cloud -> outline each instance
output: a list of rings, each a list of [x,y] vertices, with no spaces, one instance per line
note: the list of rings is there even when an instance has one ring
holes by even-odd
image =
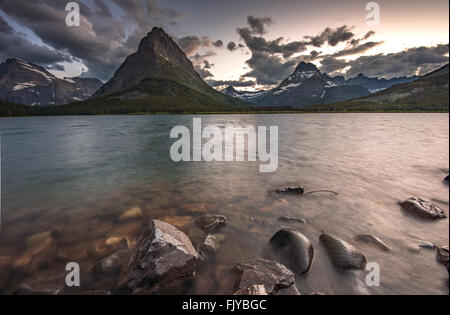
[[[202,45],[202,42],[198,37],[194,36],[188,36],[181,38],[178,40],[178,44],[183,51],[189,56],[196,52]]]
[[[217,40],[217,41],[212,43],[213,46],[218,48],[222,48],[224,44],[222,40]]]
[[[321,61],[321,70],[328,73],[338,73],[345,74],[346,77],[354,77],[361,73],[367,76],[372,77],[389,78],[405,76],[410,76],[414,74],[420,75],[424,75],[440,67],[449,62],[448,54],[449,52],[449,44],[444,45],[439,45],[431,47],[420,47],[407,49],[397,53],[383,54],[379,54],[371,56],[362,56],[356,59],[347,62],[333,57],[328,57]],[[342,72],[346,67],[349,71]]]
[[[185,17],[184,13],[161,7],[155,0],[112,0],[116,5],[123,10],[124,18],[114,17],[105,0],[93,0],[92,5],[87,6],[80,2],[81,12],[81,23],[79,27],[67,27],[65,23],[66,12],[65,8],[66,2],[58,0],[39,0],[29,1],[1,0],[0,9],[17,22],[29,29],[40,38],[45,45],[52,47],[54,51],[72,56],[75,60],[81,60],[88,68],[88,75],[97,77],[103,80],[109,79],[113,73],[128,55],[135,51],[141,39],[150,31],[153,26],[163,26]],[[17,56],[21,53],[20,45],[15,49],[11,49],[8,53]]]
[[[230,86],[237,87],[252,87],[256,85],[256,83],[255,81],[247,80],[206,80],[206,82],[210,85],[214,87]]]
[[[257,34],[262,35],[266,33],[267,32],[265,26],[269,26],[273,24],[272,18],[270,17],[258,17],[248,16],[248,23],[251,29],[253,34]]]
[[[232,41],[228,43],[227,48],[228,50],[232,52],[233,51],[237,50],[238,48],[235,42]]]
[[[261,85],[272,85],[277,84],[291,74],[299,62],[298,59],[285,60],[279,56],[275,55],[271,55],[263,52],[253,52],[252,56],[249,60],[245,61],[252,70],[242,76],[243,77],[251,77],[255,78],[257,83]]]
[[[363,53],[385,42],[366,42],[366,43],[352,47],[341,50],[334,54],[333,53],[333,57],[339,57],[352,55],[359,54]]]
[[[307,39],[309,44],[315,47],[321,48],[325,43],[331,46],[335,46],[342,42],[346,42],[352,39],[355,35],[347,25],[342,26],[335,29],[328,27],[317,36],[306,36],[305,39]]]
[[[0,16],[0,61],[4,61],[5,59],[14,57],[45,66],[58,66],[58,63],[65,62],[69,62],[73,59],[68,55],[62,52],[56,51],[48,47],[34,44],[29,41],[16,31],[10,27],[6,21]]]

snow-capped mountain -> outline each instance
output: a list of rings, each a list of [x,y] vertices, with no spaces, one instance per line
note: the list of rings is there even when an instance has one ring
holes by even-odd
[[[221,93],[244,101],[249,101],[249,100],[258,98],[265,95],[268,92],[264,91],[259,91],[255,92],[251,91],[239,91],[234,88],[235,87],[230,86],[225,89],[221,91]]]
[[[401,77],[388,79],[372,77],[374,78],[368,77],[361,73],[357,76],[353,78],[346,79],[342,76],[332,77],[328,77],[330,81],[338,85],[361,85],[365,87],[372,93],[376,93],[397,84],[412,82],[420,78],[416,76],[406,77]]]
[[[71,78],[59,79],[42,67],[25,61],[13,58],[8,60],[4,63],[0,64],[0,99],[19,104],[38,106],[39,105],[61,105],[76,101],[86,100],[97,90],[101,87],[102,82],[96,79],[84,78]]]
[[[363,86],[359,85],[352,86],[340,85],[335,83],[328,77],[320,72],[320,71],[314,64],[310,63],[301,62],[292,74],[287,78],[277,87],[269,91],[249,92],[241,92],[237,91],[232,87],[227,88],[223,93],[257,105],[268,106],[291,106],[300,107],[315,104],[325,104],[368,95],[371,93]]]

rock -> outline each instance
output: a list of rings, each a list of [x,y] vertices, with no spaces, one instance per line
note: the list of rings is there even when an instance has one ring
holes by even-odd
[[[449,182],[449,174],[444,180],[448,185]]]
[[[437,253],[439,262],[440,262],[446,267],[448,272],[449,272],[449,247],[447,246],[442,246],[437,248]]]
[[[109,237],[105,242],[106,245],[109,246],[118,247],[121,249],[128,249],[129,245],[129,241],[127,239],[120,237]]]
[[[269,243],[275,254],[281,258],[281,262],[297,273],[302,274],[307,273],[311,268],[314,256],[314,249],[309,239],[299,232],[293,229],[285,228],[276,233],[272,238]]]
[[[276,189],[275,192],[279,194],[300,194],[298,195],[304,194],[305,189],[301,186],[283,186],[283,187]]]
[[[435,205],[420,198],[413,197],[400,204],[405,210],[424,218],[435,219],[442,219],[447,217],[444,211]]]
[[[129,249],[123,249],[103,259],[96,264],[90,271],[89,276],[88,289],[93,291],[104,290],[115,290],[118,279],[121,271],[127,261],[129,254]]]
[[[143,212],[141,208],[139,207],[134,207],[124,212],[119,218],[120,221],[124,221],[127,220],[140,218],[143,216]]]
[[[225,240],[225,236],[221,234],[208,234],[201,246],[198,248],[199,260],[202,262],[206,262],[212,258],[220,247],[221,243],[221,242]]]
[[[278,221],[286,223],[294,222],[296,223],[305,224],[306,222],[306,220],[300,218],[292,217],[283,216],[278,219]]]
[[[205,215],[199,217],[195,219],[196,224],[200,227],[205,231],[209,233],[214,233],[216,232],[224,226],[226,225],[227,219],[225,216],[221,215]]]
[[[276,294],[281,290],[293,287],[293,292],[298,292],[295,286],[294,274],[286,267],[276,261],[263,259],[250,260],[250,261],[238,264],[234,268],[238,275],[235,287],[236,291],[245,290],[256,285],[263,285],[267,294],[271,295]]]
[[[13,295],[58,295],[61,291],[60,289],[42,288],[36,288],[31,286],[27,284],[21,284],[13,293]]]
[[[187,232],[192,225],[195,219],[191,216],[167,216],[163,218],[162,217],[162,221],[166,222],[183,231]]]
[[[127,261],[129,254],[129,249],[123,249],[103,259],[96,264],[91,270],[91,274],[93,278],[103,277],[107,277],[120,272]]]
[[[357,249],[352,245],[342,240],[334,238],[327,234],[321,234],[320,239],[324,245],[333,263],[338,267],[345,269],[364,269],[367,263],[366,257]]]
[[[356,236],[356,240],[370,244],[374,245],[384,251],[390,251],[390,248],[379,238],[375,236],[367,234],[361,234]]]
[[[198,254],[188,236],[176,228],[169,224],[158,220],[151,220],[137,244],[131,252],[127,262],[121,274],[119,284],[119,291],[126,293],[141,292],[145,291],[154,294],[181,294],[185,292],[194,276],[194,273],[197,266]]]
[[[260,296],[268,295],[263,285],[254,285],[249,287],[235,292],[234,295],[245,295],[249,296],[253,295]]]
[[[46,240],[50,238],[52,234],[51,231],[45,231],[47,232],[38,233],[27,237],[26,242],[27,247],[32,247],[39,246],[44,243],[45,243]]]

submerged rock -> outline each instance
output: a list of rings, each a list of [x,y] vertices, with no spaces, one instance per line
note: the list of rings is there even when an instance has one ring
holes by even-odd
[[[139,207],[134,207],[124,212],[119,218],[120,221],[124,221],[127,220],[140,218],[143,216],[143,212],[141,208]]]
[[[204,262],[208,261],[211,257],[215,255],[216,251],[219,249],[220,245],[219,241],[216,236],[216,235],[212,234],[208,234],[206,238],[202,245],[200,246],[198,251],[199,257],[199,259],[203,262]]]
[[[365,256],[357,249],[349,243],[339,239],[334,238],[327,234],[322,234],[320,237],[321,242],[323,243],[331,259],[335,266],[345,269],[364,269],[367,264],[367,260]]]
[[[442,246],[437,248],[437,253],[439,262],[440,262],[446,267],[448,272],[449,272],[449,247],[447,246]]]
[[[442,219],[447,217],[444,211],[434,204],[433,204],[422,199],[416,197],[413,197],[400,204],[405,210],[424,218],[435,219]]]
[[[264,288],[267,294],[272,295],[278,294],[284,290],[290,290],[283,292],[288,292],[292,295],[299,295],[298,291],[295,286],[295,281],[294,274],[286,267],[276,261],[263,259],[256,259],[236,265],[234,269],[238,274],[235,288],[237,292],[244,290],[247,290],[252,287],[260,285],[264,286]]]
[[[300,186],[284,186],[275,190],[276,193],[281,194],[299,194],[299,195],[303,194],[305,190],[304,187]]]
[[[227,219],[225,216],[221,215],[204,215],[199,217],[195,220],[196,224],[200,227],[205,231],[209,233],[214,233],[226,225]]]
[[[250,295],[261,296],[268,295],[263,285],[254,285],[245,289],[239,290],[234,293],[234,295],[243,295],[252,296]]]
[[[314,256],[314,249],[309,239],[299,232],[293,229],[285,228],[276,233],[269,242],[271,248],[274,253],[279,256],[282,262],[292,270],[301,274],[307,273],[311,268]]]
[[[61,293],[61,289],[53,288],[36,288],[31,286],[27,284],[21,284],[13,293],[13,295],[31,295],[29,296],[36,295],[57,295]]]
[[[127,261],[129,253],[129,249],[123,249],[105,258],[96,264],[90,272],[99,275],[108,275],[112,274],[116,272],[120,272],[122,268]]]
[[[306,222],[307,221],[301,218],[292,217],[284,216],[283,216],[278,219],[278,221],[286,223],[296,222],[295,223],[305,224]]]
[[[367,234],[361,234],[356,236],[356,240],[360,241],[361,242],[365,242],[365,243],[374,245],[384,251],[390,251],[390,249],[388,245],[382,241],[379,237]]]
[[[131,252],[121,274],[119,284],[119,291],[126,293],[132,293],[137,294],[141,292],[145,292],[149,294],[180,294],[184,293],[193,279],[198,259],[198,254],[188,236],[176,228],[162,221],[156,220],[152,220],[146,228],[138,243]]]

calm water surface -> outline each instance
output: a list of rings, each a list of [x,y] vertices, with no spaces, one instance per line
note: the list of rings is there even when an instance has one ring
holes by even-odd
[[[152,218],[163,219],[178,226],[198,244],[206,237],[190,221],[202,212],[227,215],[230,223],[220,231],[224,240],[214,261],[201,272],[190,290],[192,294],[226,294],[232,292],[235,276],[231,270],[237,262],[265,256],[264,247],[273,234],[286,224],[277,220],[281,215],[305,218],[308,224],[290,224],[311,239],[316,250],[313,268],[306,276],[297,276],[297,286],[302,294],[319,291],[331,294],[449,294],[448,273],[438,262],[434,250],[418,249],[421,240],[441,245],[449,243],[449,220],[433,222],[418,219],[402,211],[397,203],[414,195],[436,202],[448,215],[449,187],[442,180],[449,172],[449,114],[319,114],[314,115],[253,115],[203,116],[203,125],[230,125],[279,126],[279,167],[277,173],[259,174],[258,163],[239,162],[227,163],[173,163],[168,152],[173,141],[169,137],[170,130],[177,125],[191,126],[193,116],[129,116],[14,118],[0,119],[2,154],[2,224],[0,234],[0,293],[10,293],[12,288],[23,282],[50,286],[64,281],[64,267],[67,262],[74,261],[80,263],[84,275],[100,259],[117,250],[117,240],[127,238],[131,244],[136,242],[146,222]],[[369,288],[364,284],[366,272],[343,272],[334,268],[318,239],[322,230],[350,242],[362,250],[370,261],[379,263],[381,268],[381,287]],[[290,196],[280,198],[268,194],[269,189],[288,184],[300,183],[308,190],[327,189],[337,191],[339,195],[317,194],[304,197]],[[353,239],[360,232],[379,236],[393,249],[388,254]],[[142,209],[143,217],[131,219],[120,218],[125,211],[136,207]]]

